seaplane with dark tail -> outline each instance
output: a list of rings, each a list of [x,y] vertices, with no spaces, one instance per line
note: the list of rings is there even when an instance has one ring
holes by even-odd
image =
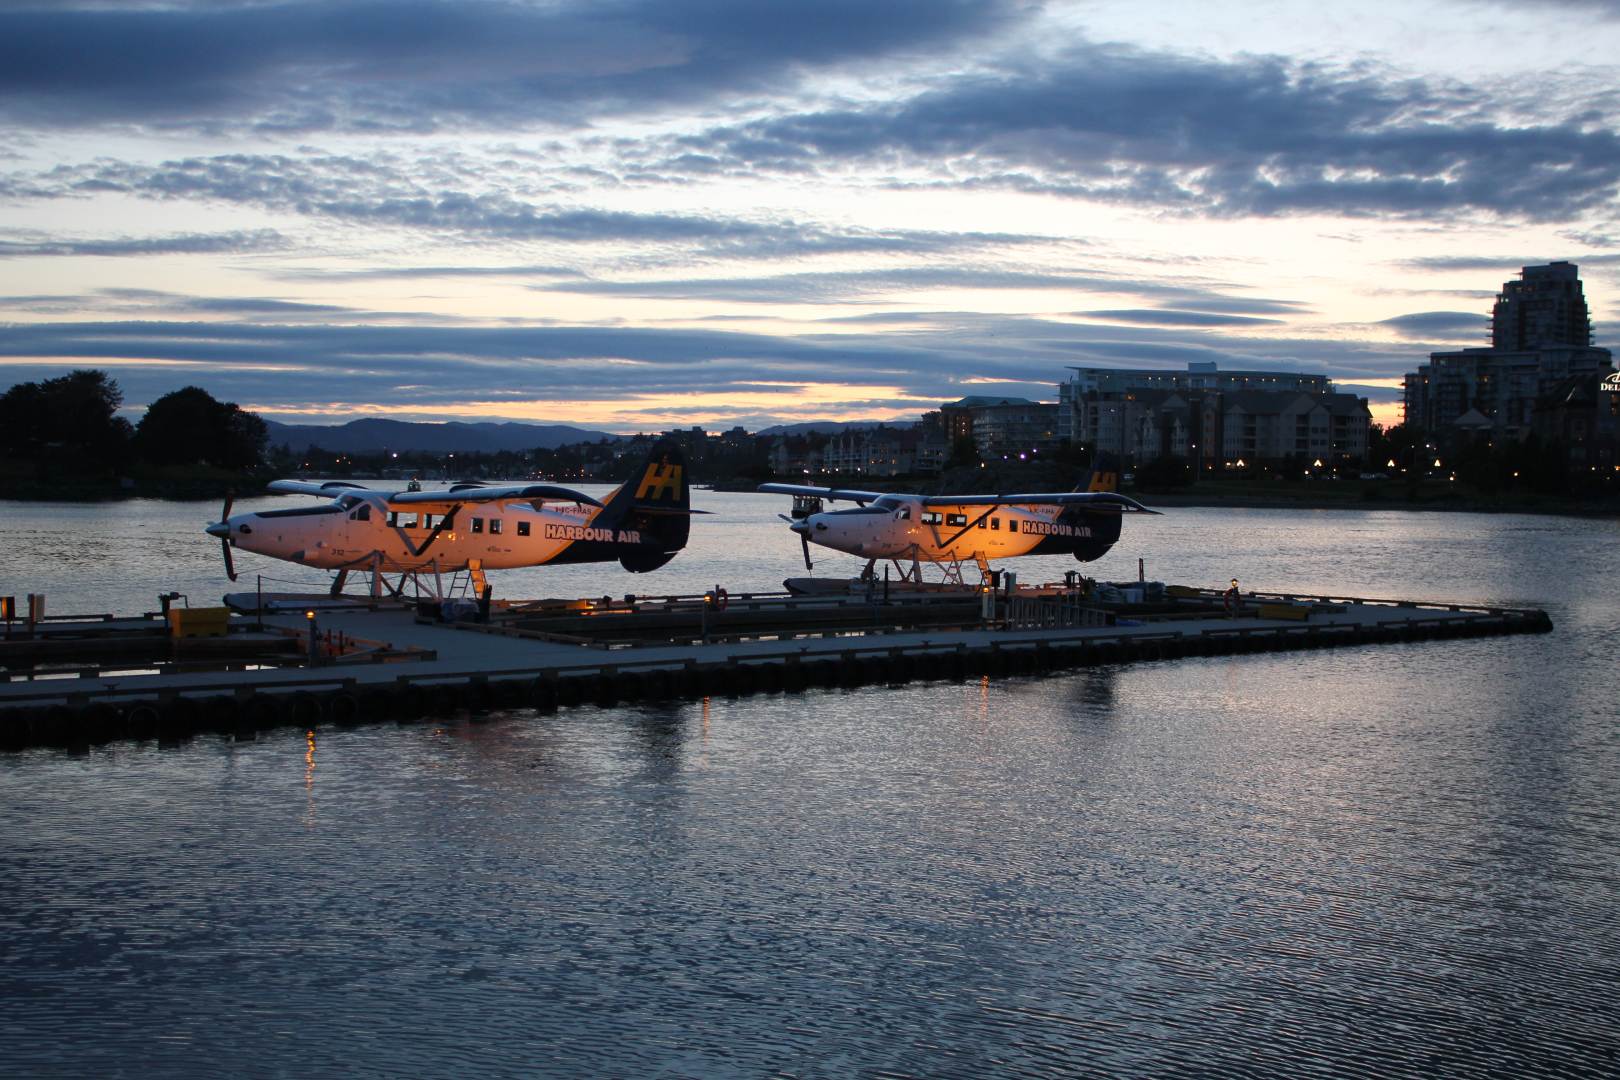
[[[878,560],[892,560],[902,580],[921,583],[921,564],[940,565],[945,581],[962,585],[961,566],[973,561],[988,581],[990,560],[1033,555],[1068,554],[1085,563],[1102,557],[1120,538],[1123,513],[1159,513],[1116,491],[1118,471],[1105,467],[1093,469],[1085,482],[1071,492],[979,495],[926,495],[887,493],[780,483],[764,483],[757,490],[793,496],[792,515],[780,515],[800,538],[807,570],[812,568],[811,543],[868,559],[861,577],[869,579]],[[825,501],[854,501],[854,508],[826,510]]]
[[[276,480],[267,487],[272,492],[323,497],[329,501],[319,506],[257,511],[232,515],[228,497],[220,519],[205,530],[221,540],[227,576],[237,579],[232,550],[251,552],[336,572],[331,593],[339,595],[350,572],[370,573],[372,595],[387,591],[398,595],[413,577],[418,591],[442,597],[442,575],[467,572],[478,595],[485,593],[485,571],[552,564],[617,561],[629,572],[647,572],[667,564],[687,543],[691,510],[683,453],[677,444],[666,439],[658,443],[631,479],[600,500],[571,488],[539,483],[496,485],[457,482],[441,489],[423,490],[415,483],[402,490],[379,490],[344,481]]]

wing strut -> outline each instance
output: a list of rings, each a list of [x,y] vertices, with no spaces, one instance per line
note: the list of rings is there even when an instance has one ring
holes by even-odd
[[[424,540],[421,545],[412,548],[413,557],[420,557],[426,553],[446,527],[451,526],[455,516],[460,509],[462,504],[454,504]]]
[[[960,539],[1002,507],[992,505],[977,517],[973,519],[947,540],[940,540],[939,543],[942,549],[949,549]],[[936,539],[938,535],[936,530]]]

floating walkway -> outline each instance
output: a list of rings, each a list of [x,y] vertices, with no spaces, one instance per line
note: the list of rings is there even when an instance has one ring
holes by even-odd
[[[992,593],[967,589],[890,595],[857,586],[843,593],[706,595],[503,603],[486,612],[465,603],[446,608],[317,596],[235,596],[212,636],[184,636],[185,618],[53,619],[0,643],[0,749],[84,746],[123,739],[174,740],[209,731],[245,737],[269,728],[413,721],[468,712],[530,708],[545,714],[584,703],[602,705],[1025,675],[1141,661],[1549,631],[1552,621],[1540,610],[1282,593],[1250,593],[1229,613],[1218,591],[1174,586],[1114,603],[1063,585]]]

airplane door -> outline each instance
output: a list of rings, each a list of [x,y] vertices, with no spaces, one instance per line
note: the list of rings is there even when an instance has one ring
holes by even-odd
[[[361,502],[348,508],[345,519],[336,531],[333,546],[336,553],[353,559],[373,549],[374,545],[371,536],[373,509],[369,504]]]

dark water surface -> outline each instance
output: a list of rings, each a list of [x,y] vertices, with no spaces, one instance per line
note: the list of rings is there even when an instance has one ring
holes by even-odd
[[[203,737],[176,748],[121,743],[80,756],[40,750],[0,758],[0,1073],[11,1075],[693,1076],[1614,1076],[1620,1008],[1619,600],[1610,567],[1614,522],[1431,514],[1181,510],[1136,529],[1101,569],[1204,585],[1238,574],[1250,585],[1544,606],[1558,629],[1548,635],[1147,663],[1069,675],[646,707],[497,714],[482,722],[272,734],[250,743]],[[139,610],[171,582],[220,591],[213,547],[167,503],[79,510],[10,503],[0,592],[46,581],[57,608]],[[793,569],[799,552],[768,520],[775,502],[710,495],[716,513],[655,585],[585,567],[499,589],[509,594],[688,591],[719,581],[764,587]],[[66,529],[89,533],[103,559],[96,588],[84,566],[52,571]],[[1021,579],[1055,578],[1073,562],[1021,560]]]

